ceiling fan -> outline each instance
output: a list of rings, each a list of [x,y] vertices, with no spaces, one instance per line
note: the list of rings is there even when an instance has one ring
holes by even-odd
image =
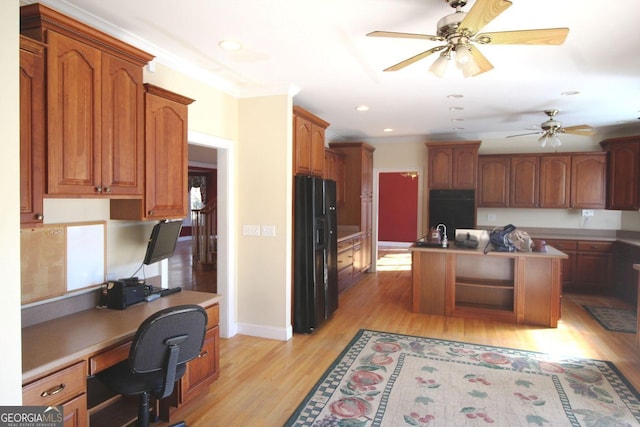
[[[595,130],[587,125],[579,125],[567,127],[563,127],[561,122],[554,119],[554,117],[558,114],[559,110],[555,109],[548,109],[543,112],[550,118],[540,125],[541,131],[527,133],[507,136],[507,138],[523,136],[527,135],[542,134],[538,140],[541,147],[545,147],[548,143],[550,147],[557,148],[562,144],[557,134],[571,134],[585,136],[595,135]]]
[[[382,31],[374,31],[366,35],[372,37],[383,37],[421,39],[447,43],[432,48],[385,69],[384,71],[397,71],[422,59],[436,52],[441,52],[438,58],[428,70],[440,78],[444,75],[448,61],[455,57],[456,63],[462,70],[464,77],[470,77],[492,70],[493,66],[479,50],[475,45],[501,44],[561,45],[569,32],[569,28],[557,28],[511,31],[482,33],[478,34],[481,29],[512,5],[512,1],[504,0],[477,0],[468,12],[464,12],[460,9],[467,4],[467,0],[444,0],[457,11],[440,19],[437,24],[437,35],[432,35]]]

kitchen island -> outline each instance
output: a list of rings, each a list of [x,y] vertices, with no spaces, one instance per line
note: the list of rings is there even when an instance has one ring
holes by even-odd
[[[491,251],[484,255],[482,247],[471,249],[412,246],[412,312],[458,317],[478,318],[522,324],[556,327],[561,313],[561,263],[568,255],[548,245],[548,252],[499,252]]]

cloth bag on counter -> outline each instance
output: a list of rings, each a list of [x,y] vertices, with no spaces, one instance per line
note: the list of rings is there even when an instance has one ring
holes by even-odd
[[[487,254],[492,246],[495,251],[502,252],[527,251],[532,251],[534,247],[533,241],[527,232],[518,229],[512,224],[508,224],[498,231],[497,227],[490,232],[489,241],[485,247],[484,253]]]

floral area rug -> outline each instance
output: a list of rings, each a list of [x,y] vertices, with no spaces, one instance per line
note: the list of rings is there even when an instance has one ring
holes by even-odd
[[[348,427],[381,426],[560,426],[640,426],[640,396],[611,362],[585,359],[552,357],[545,354],[513,349],[366,330],[361,330],[314,387],[285,425],[289,426]]]
[[[606,329],[610,331],[635,333],[637,328],[637,315],[635,310],[593,306],[587,305],[582,306]]]

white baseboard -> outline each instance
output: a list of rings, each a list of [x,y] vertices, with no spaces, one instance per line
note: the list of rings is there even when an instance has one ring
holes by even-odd
[[[292,325],[285,328],[267,327],[267,326],[238,323],[237,326],[237,333],[244,335],[254,336],[262,338],[279,340],[283,341],[287,341],[291,339],[293,334]]]
[[[390,247],[409,248],[412,244],[414,242],[398,242],[384,241],[380,241],[379,240],[378,245],[379,248]]]

